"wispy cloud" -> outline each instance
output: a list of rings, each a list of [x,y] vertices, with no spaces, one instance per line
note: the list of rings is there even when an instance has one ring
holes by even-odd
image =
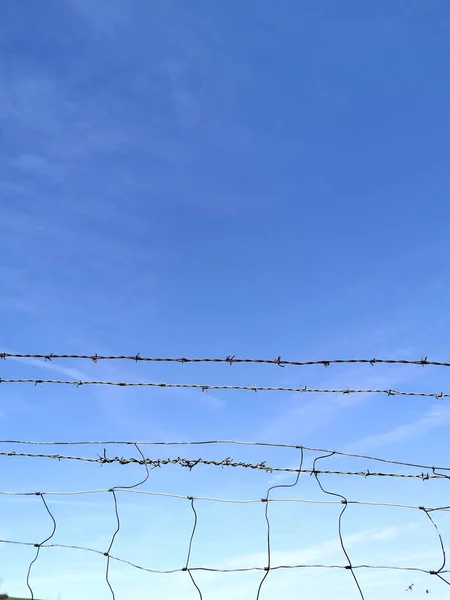
[[[296,393],[292,395],[290,403],[282,409],[279,415],[271,419],[268,425],[264,428],[259,437],[263,439],[286,440],[298,440],[300,436],[304,437],[321,430],[325,430],[341,413],[350,409],[368,402],[374,396],[370,394],[340,394],[332,395],[316,394],[312,399],[306,400],[308,396]],[[342,369],[339,373],[327,379],[316,380],[308,387],[322,387],[338,389],[345,389],[349,387],[357,389],[389,389],[418,375],[417,371],[408,373],[397,370],[389,374],[372,371],[358,372],[349,367]]]
[[[336,536],[336,538],[315,544],[302,549],[290,551],[273,550],[271,554],[272,558],[272,564],[290,565],[299,564],[310,564],[324,561],[330,557],[343,552],[339,540]],[[345,540],[345,546],[349,549],[358,545],[375,543],[394,539],[399,536],[400,527],[396,526],[391,526],[383,528],[373,528],[361,531],[357,533],[346,535]],[[267,562],[267,553],[261,552],[259,553],[237,556],[225,561],[227,568],[245,568],[257,565],[262,566]]]
[[[117,0],[110,0],[107,2],[97,2],[93,4],[88,0],[69,0],[69,4],[73,9],[74,13],[79,15],[96,32],[112,36],[116,31],[118,26],[129,23],[129,12],[121,2]]]
[[[90,380],[91,376],[84,371],[74,368],[58,364],[56,362],[30,358],[23,358],[19,359],[11,358],[7,360],[13,360],[16,362],[24,363],[37,368],[49,371],[49,370],[66,376],[76,381],[83,380]]]
[[[192,389],[179,389],[173,388],[170,395],[173,400],[184,403],[196,404],[204,407],[210,410],[218,410],[223,408],[227,405],[226,401],[218,397],[209,391],[201,392],[203,391]]]
[[[357,450],[365,449],[363,451],[400,443],[423,436],[435,429],[448,426],[450,423],[450,406],[442,404],[436,404],[418,419],[408,423],[401,424],[387,431],[363,438],[351,445],[348,449]]]

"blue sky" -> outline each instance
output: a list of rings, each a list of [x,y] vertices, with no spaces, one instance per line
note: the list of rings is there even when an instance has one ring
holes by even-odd
[[[448,359],[449,304],[448,238],[449,151],[448,68],[450,7],[444,2],[409,1],[233,2],[29,0],[4,4],[0,26],[0,272],[1,350],[9,352],[87,352],[179,356],[241,356],[302,359],[373,357]],[[317,396],[280,393],[212,392],[16,386],[1,388],[0,438],[42,440],[109,439],[159,440],[225,438],[284,442],[372,453],[430,463],[444,463],[450,414],[447,401],[373,396]],[[0,377],[137,380],[326,387],[381,387],[449,392],[445,369],[375,366],[295,369],[272,366],[180,365],[14,361],[0,363]],[[177,566],[184,554],[192,515],[186,502],[180,510],[174,500],[127,494],[122,503],[128,525],[117,539],[117,553]],[[424,516],[352,507],[346,514],[349,542],[360,561],[394,563],[407,546],[406,564],[441,555]],[[207,505],[195,560],[199,564],[264,563],[264,516],[260,506]],[[340,562],[335,507],[275,507],[278,561]],[[88,489],[133,483],[143,470],[3,458],[2,490]],[[33,573],[38,598],[72,600],[82,593],[101,599],[110,597],[104,579],[104,558],[47,551],[41,555]],[[153,473],[145,490],[222,497],[259,498],[276,476],[205,468],[190,473],[172,466]],[[55,499],[61,542],[107,547],[114,522],[110,496]],[[296,597],[300,585],[315,590],[314,598],[355,594],[349,574],[321,573],[272,572],[260,600]],[[445,505],[442,485],[356,481],[340,481],[335,490],[347,489],[354,499]],[[162,600],[197,597],[187,577],[159,579],[114,565],[118,593],[147,598],[149,584]],[[46,536],[45,514],[37,499],[0,499],[9,522],[0,523],[3,537],[28,540]],[[212,599],[254,597],[259,576],[211,576],[200,582]],[[1,549],[3,590],[25,595],[24,579],[33,549]],[[214,447],[201,450],[202,455],[221,459],[225,456],[295,466],[299,457],[291,452]],[[366,598],[396,598],[410,575],[365,574]],[[431,585],[434,599],[450,598],[445,585],[417,579],[415,596]],[[318,489],[309,481],[279,495],[318,496]],[[151,456],[178,455],[179,449],[148,449]],[[339,467],[356,467],[340,459]]]

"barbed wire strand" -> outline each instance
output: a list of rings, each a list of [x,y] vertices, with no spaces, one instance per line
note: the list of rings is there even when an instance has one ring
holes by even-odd
[[[230,365],[237,364],[273,364],[281,367],[288,366],[326,366],[344,364],[368,364],[372,366],[379,364],[429,366],[450,367],[450,362],[438,361],[429,361],[426,356],[419,360],[409,359],[380,359],[376,358],[366,359],[338,359],[302,361],[284,360],[279,356],[273,359],[243,358],[238,358],[234,355],[229,355],[224,358],[216,357],[193,358],[185,357],[154,357],[142,356],[138,353],[134,355],[65,354],[53,353],[47,354],[37,353],[39,354],[10,353],[4,352],[0,354],[0,359],[12,358],[17,359],[42,359],[46,361],[57,359],[89,360],[95,363],[102,361],[111,361],[115,360],[139,362],[191,363],[226,363]]]
[[[150,445],[162,446],[193,445],[237,445],[276,448],[298,449],[303,448],[304,451],[309,451],[319,453],[332,453],[337,456],[361,459],[402,466],[439,471],[450,471],[450,467],[441,467],[435,466],[383,458],[374,456],[306,446],[290,444],[264,442],[229,440],[172,441],[141,441],[137,442],[133,441],[46,441],[12,440],[0,440],[0,444],[35,445],[59,445],[63,446],[68,445],[132,445],[139,444],[139,446]]]
[[[331,457],[334,453],[330,453],[315,458],[313,464],[313,474],[320,488],[324,493],[341,499],[343,504],[343,506],[338,518],[338,532],[341,548],[348,562],[348,566],[347,567],[350,571],[359,593],[361,600],[365,600],[363,592],[357,577],[354,571],[352,563],[349,555],[344,543],[342,531],[342,518],[348,507],[348,503],[346,497],[335,492],[332,492],[324,488],[320,480],[319,475],[315,467],[318,461]]]
[[[282,484],[274,485],[268,488],[266,495],[262,500],[265,504],[265,517],[267,528],[267,562],[266,571],[261,580],[257,591],[256,600],[259,600],[262,588],[271,570],[271,527],[269,517],[269,497],[271,492],[275,489],[286,488],[290,488],[294,487],[298,484],[301,471],[303,466],[304,454],[303,448],[300,448],[300,461],[298,470],[294,481],[290,484]]]
[[[40,544],[10,540],[0,540],[3,543],[37,547],[36,555],[29,565],[27,577],[27,585],[34,600],[34,594],[30,579],[32,569],[36,562],[42,547],[76,549],[103,555],[107,558],[105,577],[113,599],[116,597],[110,580],[110,565],[113,560],[150,573],[173,573],[187,571],[199,595],[200,600],[204,599],[193,574],[198,571],[226,573],[236,573],[254,571],[263,573],[257,592],[257,600],[260,600],[261,591],[269,573],[274,570],[287,569],[322,568],[350,570],[362,600],[364,596],[355,572],[358,569],[385,569],[397,571],[424,573],[436,576],[448,585],[446,565],[446,554],[442,536],[436,523],[429,513],[433,511],[448,511],[450,506],[427,508],[423,506],[399,505],[384,503],[351,501],[341,494],[330,491],[323,486],[319,476],[323,474],[399,477],[427,479],[450,479],[449,475],[437,472],[437,467],[430,467],[431,473],[375,473],[367,472],[321,470],[317,469],[317,462],[338,454],[338,451],[331,451],[324,455],[315,458],[311,469],[303,469],[304,446],[293,446],[302,453],[299,468],[272,467],[263,462],[255,464],[235,461],[228,457],[220,461],[216,460],[176,458],[168,459],[147,459],[135,441],[134,444],[141,458],[107,457],[105,447],[102,455],[96,458],[59,455],[55,454],[3,453],[3,456],[20,456],[48,458],[62,460],[66,459],[93,462],[101,465],[113,463],[142,465],[146,472],[145,478],[134,485],[115,487],[103,490],[91,490],[68,492],[0,492],[0,495],[15,496],[39,495],[53,523],[53,530],[50,536]],[[368,565],[364,564],[353,565],[347,551],[342,531],[342,518],[350,503],[374,506],[394,506],[419,510],[425,513],[433,525],[438,537],[443,560],[441,567],[437,571],[415,567],[404,567]],[[121,528],[118,500],[120,492],[167,496],[188,500],[194,515],[193,526],[189,542],[187,559],[184,567],[170,570],[159,570],[147,568],[111,554],[115,540]],[[265,567],[219,568],[208,566],[193,567],[190,563],[192,548],[198,522],[198,516],[195,503],[201,500],[242,503],[251,502],[264,502],[267,531],[267,563]],[[271,530],[269,504],[276,501],[305,502],[320,504],[338,504],[342,506],[338,521],[339,540],[348,564],[284,565],[272,565]],[[267,491],[265,498],[257,500],[231,500],[216,498],[186,496],[136,489],[147,481],[150,475],[149,467],[156,468],[170,464],[177,464],[191,469],[200,464],[258,469],[267,472],[277,471],[296,473],[295,483],[272,485]],[[109,491],[113,496],[116,525],[107,553],[87,547],[48,543],[56,533],[56,521],[43,495],[76,495]],[[298,482],[301,473],[308,473],[314,476],[322,492],[339,500],[272,499],[269,494],[276,488],[294,487]]]
[[[32,545],[37,548],[36,553],[34,557],[31,561],[27,570],[26,583],[31,595],[31,599],[34,600],[34,591],[31,585],[31,581],[30,580],[32,569],[34,565],[38,559],[41,549],[46,543],[52,539],[56,532],[57,526],[56,521],[53,515],[48,506],[43,494],[39,492],[35,492],[35,495],[39,497],[44,505],[46,511],[50,517],[53,525],[51,534],[43,542],[36,544],[36,543]]]
[[[134,464],[147,465],[153,469],[166,465],[177,465],[191,470],[199,464],[222,467],[242,468],[270,472],[298,473],[298,469],[287,467],[277,467],[269,466],[265,462],[253,463],[237,462],[228,457],[219,461],[199,458],[191,459],[181,457],[173,458],[142,459],[118,457],[109,457],[105,455],[94,458],[90,457],[70,456],[55,454],[44,454],[18,453],[13,451],[0,453],[0,456],[11,457],[43,458],[57,460],[68,460],[102,464],[111,464],[116,463],[122,465]],[[384,477],[428,480],[433,479],[450,479],[450,475],[431,473],[401,473],[361,471],[325,470],[320,471],[302,468],[301,472],[313,474],[315,473],[324,474],[370,477]]]
[[[427,397],[439,399],[450,397],[450,393],[436,392],[405,391],[392,389],[353,389],[349,388],[335,389],[326,389],[310,388],[306,386],[300,387],[268,386],[246,385],[222,385],[187,383],[147,382],[138,382],[79,380],[35,379],[10,379],[0,378],[0,383],[11,384],[32,384],[35,386],[46,384],[65,385],[78,387],[91,385],[98,386],[134,387],[157,388],[169,388],[198,389],[204,392],[211,390],[234,390],[260,392],[287,392],[294,393],[339,394],[347,395],[354,394],[382,394],[390,396],[419,397]]]

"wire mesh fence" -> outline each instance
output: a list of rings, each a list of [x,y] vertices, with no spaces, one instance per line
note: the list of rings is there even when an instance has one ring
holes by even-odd
[[[332,456],[347,456],[347,454],[299,446],[290,448],[298,455],[298,466],[272,466],[264,462],[250,463],[229,458],[213,460],[198,458],[150,458],[144,455],[143,443],[126,442],[135,448],[137,457],[108,456],[104,442],[73,442],[77,445],[103,446],[104,451],[94,456],[87,456],[38,453],[34,454],[14,451],[0,453],[5,458],[24,457],[54,460],[61,464],[69,460],[94,463],[99,466],[117,463],[123,466],[137,463],[145,470],[144,476],[132,485],[106,488],[65,491],[46,490],[24,491],[0,490],[0,497],[34,497],[42,506],[42,520],[47,524],[48,534],[41,540],[0,539],[2,545],[27,546],[36,549],[27,569],[26,584],[31,598],[38,598],[32,579],[38,571],[41,553],[50,549],[75,550],[104,557],[104,580],[112,598],[118,597],[111,579],[111,571],[115,563],[125,564],[133,569],[150,574],[165,574],[186,573],[200,599],[205,597],[197,578],[198,572],[229,573],[261,572],[261,579],[253,595],[256,600],[269,596],[264,595],[265,583],[271,572],[293,570],[345,570],[349,572],[360,598],[366,598],[359,576],[359,571],[401,571],[412,576],[419,574],[428,575],[442,585],[450,585],[443,534],[435,519],[437,513],[448,514],[450,506],[429,506],[353,499],[341,492],[336,484],[325,483],[323,477],[330,474],[339,477],[349,476],[410,479],[425,481],[438,480],[447,486],[450,478],[450,468],[421,465],[352,454],[352,458],[392,464],[401,470],[345,471],[321,468],[321,463]],[[346,546],[345,513],[354,505],[368,509],[376,507],[393,510],[414,511],[425,516],[423,527],[431,527],[435,535],[435,543],[441,557],[433,569],[419,565],[371,564],[359,563]],[[192,528],[185,541],[186,561],[174,567],[159,569],[144,563],[137,563],[114,553],[114,546],[123,526],[120,510],[121,499],[127,495],[169,498],[187,502],[192,513]],[[266,536],[265,563],[239,566],[196,564],[191,560],[198,524],[202,517],[202,506],[206,503],[249,505],[263,504]],[[334,505],[339,508],[336,525],[336,530],[342,554],[342,560],[335,563],[320,563],[278,564],[273,556],[271,506],[290,503],[300,505]],[[293,480],[288,483],[276,483],[268,487],[265,495],[259,498],[231,498],[183,495],[144,489],[151,478],[152,471],[167,465],[175,465],[191,471],[200,466],[247,469],[274,474],[289,474]],[[110,496],[114,526],[111,531],[110,542],[106,548],[53,543],[58,526],[58,520],[49,501],[57,497],[94,495]],[[301,478],[306,476],[313,479],[324,498],[306,498],[290,497],[287,492],[298,486]],[[312,467],[305,467],[305,457],[308,453],[312,455]],[[275,490],[287,491],[284,497],[272,497]],[[204,441],[197,444],[222,445],[220,441]],[[32,441],[1,442],[32,445]],[[265,448],[277,445],[260,444]],[[177,447],[184,442],[174,442]]]
[[[66,552],[98,557],[104,562],[101,568],[105,590],[114,600],[125,596],[115,583],[114,572],[119,565],[129,567],[129,581],[138,572],[148,577],[148,593],[156,591],[154,577],[180,575],[187,578],[193,596],[201,599],[218,597],[204,576],[252,574],[257,578],[244,596],[258,600],[269,600],[278,597],[271,587],[270,580],[277,573],[306,572],[347,572],[352,588],[332,597],[373,599],[374,579],[365,587],[364,573],[393,573],[409,577],[406,586],[403,579],[390,581],[392,598],[404,593],[431,594],[439,599],[449,597],[450,574],[447,563],[445,539],[450,502],[446,501],[450,466],[435,465],[295,444],[232,440],[165,441],[98,440],[89,441],[0,439],[0,456],[4,469],[20,470],[24,464],[56,463],[62,481],[70,463],[95,469],[138,469],[138,478],[128,485],[66,489],[39,487],[27,490],[27,481],[18,489],[0,489],[0,503],[5,499],[27,499],[34,504],[35,515],[46,532],[40,537],[3,536],[5,526],[0,522],[0,547],[28,549],[33,552],[26,566],[24,581],[29,598],[43,598],[43,582],[39,575],[40,566],[46,553]],[[184,559],[163,568],[151,564],[144,546],[140,549],[141,561],[116,551],[124,531],[123,502],[128,498],[173,500],[188,508],[190,525],[183,540]],[[349,516],[357,507],[366,512],[365,522],[370,523],[372,510],[419,515],[419,528],[423,528],[434,547],[416,562],[407,560],[413,549],[407,547],[403,563],[386,551],[386,561],[377,562],[360,561],[353,545],[359,530],[349,532]],[[197,558],[197,542],[205,508],[209,505],[228,507],[253,507],[262,516],[258,540],[263,542],[255,561],[217,560],[208,552],[204,563]],[[297,519],[302,522],[302,507],[336,507],[334,531],[340,555],[337,560],[320,560],[320,553],[298,560],[285,560],[277,531],[280,515],[274,508],[299,507]],[[206,482],[212,481],[210,471],[241,473],[239,481],[250,472],[261,478],[266,492],[253,497],[175,493],[169,489],[157,489],[157,473],[175,469],[192,474],[202,468]],[[72,498],[95,497],[105,498],[111,526],[106,545],[84,544],[57,541],[60,524],[57,501],[65,503]],[[58,359],[161,361],[194,362],[255,362],[297,366],[342,364],[357,362],[374,366],[378,363],[447,366],[444,362],[369,359],[296,362],[277,360],[236,359],[233,355],[222,359],[152,358],[136,356],[4,354],[0,358],[30,358],[51,361]],[[357,497],[367,495],[367,482],[375,480],[398,482],[400,486],[419,484],[433,487],[433,503],[391,501],[390,487],[380,489],[386,500],[382,502],[378,488],[375,499]],[[173,384],[5,379],[1,383],[41,383],[137,385],[193,387],[193,384]],[[194,385],[203,389],[277,390],[306,391],[302,388],[243,386],[212,386]],[[261,460],[224,456],[224,446],[240,453],[248,449],[259,453]],[[329,391],[408,394],[391,390],[337,390],[315,389],[315,394]],[[411,395],[446,398],[450,393],[418,392]],[[290,453],[287,461],[280,464],[273,453],[279,450]],[[176,530],[177,509],[167,509],[168,516]],[[341,460],[342,468],[329,468],[328,459]],[[305,540],[297,539],[297,550],[304,548]],[[153,537],[150,544],[158,546],[163,540]],[[293,513],[283,518],[289,528]],[[349,479],[357,482],[347,491]],[[319,597],[306,585],[311,597]],[[124,447],[129,451],[123,454],[117,452]]]

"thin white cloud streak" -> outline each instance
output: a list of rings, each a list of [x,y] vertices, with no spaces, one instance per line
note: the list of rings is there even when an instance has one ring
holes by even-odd
[[[31,366],[51,371],[65,375],[72,379],[76,381],[81,380],[89,380],[92,378],[85,372],[74,368],[62,366],[51,361],[45,361],[37,359],[30,358],[22,359],[14,359],[12,356],[9,360],[16,360],[14,361],[27,364]]]
[[[171,392],[171,398],[176,401],[195,403],[211,410],[218,410],[222,408],[227,404],[225,400],[219,398],[209,391],[205,392],[194,390],[181,390],[173,389]],[[84,380],[90,381],[94,378],[84,371],[74,368],[64,366],[52,361],[46,361],[39,359],[30,358],[20,359],[11,357],[7,360],[13,360],[18,363],[24,363],[37,368],[48,370],[68,376],[75,381]],[[117,370],[109,365],[103,365],[111,376],[118,376]],[[96,374],[95,379],[99,378],[98,374],[99,366],[95,365]],[[134,377],[134,381],[145,381],[140,377]]]
[[[82,594],[102,600],[109,597],[104,580],[104,563],[101,557],[87,557],[86,561],[76,563],[78,572],[76,582],[73,578],[73,558],[80,557],[80,553],[55,549],[50,551],[47,560],[41,560],[32,584],[46,597],[50,598],[62,590],[65,600],[74,600]],[[302,570],[272,572],[265,585],[263,598],[270,600],[281,598],[295,598],[299,587],[313,591],[314,597],[321,600],[330,597],[331,592],[336,599],[348,598],[354,584],[344,571]],[[196,597],[190,579],[182,573],[168,576],[137,572],[131,567],[113,562],[111,568],[111,579],[117,597],[131,597],[137,600],[144,600],[151,590],[160,600],[188,599]],[[353,562],[357,564],[356,551],[370,554],[364,557],[369,563],[372,551],[379,552],[386,548],[388,552],[383,564],[395,564],[402,546],[395,543],[413,524],[368,529],[345,536],[346,548],[352,551]],[[216,600],[231,598],[239,600],[254,597],[261,577],[261,573],[226,574],[194,572],[194,576],[200,587],[204,596]],[[272,555],[272,564],[308,564],[322,563],[347,564],[337,537],[295,550],[273,550]],[[369,600],[371,588],[376,593],[382,590],[384,599],[392,600],[412,582],[408,580],[411,574],[359,570],[357,575]],[[205,566],[230,568],[264,566],[267,560],[265,551],[238,556],[234,556],[218,565],[205,563],[199,555],[198,560]],[[154,536],[147,534],[146,540],[135,547],[135,540],[128,539],[120,554],[131,543],[150,568],[152,560],[149,554],[148,540],[154,540]],[[24,583],[15,577],[15,590]],[[96,545],[105,540],[89,540],[89,545]],[[418,589],[421,575],[413,574]],[[56,578],[50,575],[58,563]],[[436,558],[436,553],[432,551],[429,556]],[[49,562],[53,555],[57,563]],[[197,566],[195,559],[190,566]],[[437,585],[433,579],[429,584]]]
[[[315,544],[299,550],[289,551],[272,550],[271,555],[273,565],[305,564],[309,564],[322,561],[337,554],[342,554],[341,546],[338,538],[336,538]],[[358,545],[365,544],[371,544],[379,541],[392,540],[398,537],[400,530],[400,526],[391,526],[383,528],[375,528],[369,529],[345,536],[345,546],[349,549]],[[244,568],[256,566],[264,566],[267,562],[267,552],[261,552],[259,553],[249,554],[235,557],[221,563],[221,567],[226,568]],[[345,557],[342,556],[342,562],[345,563]]]
[[[98,570],[92,571],[92,560],[78,564],[78,574],[61,572],[55,577],[37,575],[33,579],[33,584],[48,595],[56,592],[55,585],[59,588],[75,585],[78,594],[84,589],[88,589],[91,596],[95,593],[98,598],[108,597],[101,585],[102,571],[101,557],[95,557],[95,561],[98,565]],[[237,576],[214,573],[194,573],[203,591],[216,600],[228,597],[245,598],[256,591],[255,585],[262,574],[239,574],[240,585],[233,584]],[[307,564],[324,562],[334,556],[337,563],[345,563],[339,541],[337,538],[294,551],[273,551],[272,556],[272,564]],[[144,589],[139,583],[139,576],[124,565],[113,563],[111,576],[116,594],[120,591],[126,592],[125,586],[135,599],[145,598]],[[358,533],[346,536],[346,548],[392,540],[398,536],[400,527],[394,526],[384,528],[364,530]],[[162,576],[146,575],[153,591],[158,591],[158,597],[166,599],[173,598],[190,598],[192,589],[187,578],[179,577],[172,577],[169,595],[161,583]],[[265,552],[230,558],[222,563],[221,567],[230,568],[262,566],[266,565],[267,557]],[[281,594],[283,589],[291,590],[295,577],[290,573],[284,573],[282,584],[277,586],[277,591]],[[317,573],[310,572],[307,576],[312,583],[320,577]],[[13,588],[17,588],[21,581],[10,581]],[[329,578],[330,582],[341,579],[330,574]],[[65,592],[64,597],[75,598],[75,594]],[[276,598],[271,593],[267,598]]]
[[[340,413],[353,407],[362,405],[372,398],[372,394],[339,395],[327,397],[317,394],[311,401],[303,402],[297,395],[293,395],[291,405],[271,421],[260,433],[260,439],[278,440],[298,439],[302,436],[308,435],[326,428]],[[333,388],[348,388],[350,379],[354,388],[375,388],[388,389],[418,376],[418,372],[401,372],[397,370],[389,375],[383,375],[373,371],[359,372],[356,378],[353,374],[355,370],[350,367],[340,370],[339,374],[326,380],[326,384],[319,383],[318,385]]]
[[[436,429],[450,425],[450,406],[442,404],[435,404],[426,412],[420,418],[408,423],[401,424],[390,430],[363,438],[349,446],[347,450],[352,451],[365,449],[364,451],[371,450],[389,445],[397,444],[414,439],[422,437],[427,434]]]

